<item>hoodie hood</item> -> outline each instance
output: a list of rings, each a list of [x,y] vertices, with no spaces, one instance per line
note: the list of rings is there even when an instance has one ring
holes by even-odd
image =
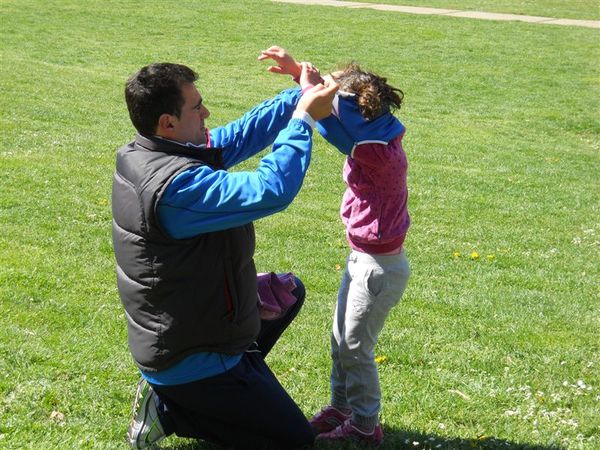
[[[317,129],[324,138],[341,152],[349,156],[357,145],[367,143],[379,143],[386,144],[406,131],[404,125],[389,111],[372,120],[367,120],[361,115],[355,94],[338,91],[333,101],[333,107],[332,114],[327,118],[317,122]]]

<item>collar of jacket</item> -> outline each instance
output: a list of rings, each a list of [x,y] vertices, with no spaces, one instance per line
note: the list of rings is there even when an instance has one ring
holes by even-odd
[[[405,131],[405,127],[394,115],[389,112],[384,113],[372,120],[367,120],[361,115],[359,106],[354,96],[347,96],[339,95],[334,98],[333,113],[340,121],[347,132],[356,144],[368,142],[388,142]]]
[[[209,166],[217,168],[223,168],[222,149],[209,147],[205,144],[200,145],[186,144],[180,143],[155,136],[147,136],[137,133],[135,139],[135,144],[145,150],[192,157]]]

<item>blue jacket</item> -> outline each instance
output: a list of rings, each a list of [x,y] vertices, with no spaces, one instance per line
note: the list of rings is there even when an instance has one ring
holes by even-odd
[[[255,107],[235,121],[210,131],[210,147],[222,148],[226,170],[253,156],[272,144],[272,151],[261,159],[255,171],[230,172],[223,170],[214,170],[205,165],[183,172],[173,179],[163,195],[158,207],[158,213],[162,225],[171,236],[177,239],[183,239],[203,233],[239,226],[270,215],[285,209],[299,192],[310,161],[312,138],[312,131],[309,125],[299,119],[290,120],[300,95],[300,89],[289,89]]]

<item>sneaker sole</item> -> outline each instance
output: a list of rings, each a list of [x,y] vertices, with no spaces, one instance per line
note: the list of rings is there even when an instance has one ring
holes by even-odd
[[[143,394],[144,388],[140,389],[139,388],[136,390],[136,394],[132,413],[132,417],[127,435],[128,441],[132,448],[138,449],[147,448],[151,448],[154,444],[147,445],[146,443],[140,442],[141,433],[137,433],[137,435],[134,439],[131,435],[135,422],[136,410],[138,410],[138,404],[139,406],[139,410],[143,418],[142,423],[145,423],[148,418],[149,407],[149,403],[152,398],[151,395],[146,396],[142,404],[139,403],[139,399],[144,397]],[[150,386],[148,386],[148,390],[152,390]],[[148,383],[143,381],[140,383]],[[143,448],[140,444],[144,444]]]

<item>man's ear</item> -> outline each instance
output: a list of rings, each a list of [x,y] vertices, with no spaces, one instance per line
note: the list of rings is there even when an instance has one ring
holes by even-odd
[[[169,139],[174,139],[175,133],[174,135],[177,117],[173,115],[164,113],[159,117],[156,129],[156,135]]]
[[[157,128],[157,132],[165,132],[167,133],[173,129],[175,124],[174,123],[174,116],[166,113],[163,113],[159,118]]]

